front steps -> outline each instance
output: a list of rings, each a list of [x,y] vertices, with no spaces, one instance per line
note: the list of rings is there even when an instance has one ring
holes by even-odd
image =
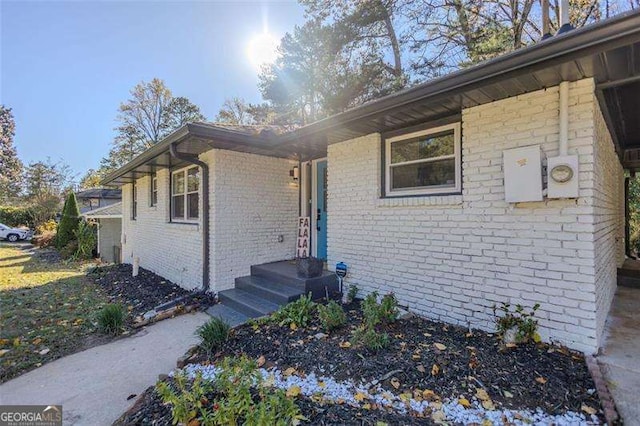
[[[218,292],[220,303],[207,310],[211,316],[220,316],[232,325],[237,325],[240,320],[244,321],[269,314],[284,305],[297,299],[304,294],[311,293],[313,299],[323,298],[327,293],[331,294],[339,290],[337,277],[331,272],[325,270],[321,276],[313,278],[301,278],[297,276],[296,263],[292,260],[251,266],[251,275],[237,278],[235,280],[235,288]]]

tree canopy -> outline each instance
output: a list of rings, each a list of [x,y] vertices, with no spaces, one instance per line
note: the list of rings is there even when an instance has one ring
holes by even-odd
[[[22,163],[18,157],[16,149],[13,144],[13,140],[15,133],[15,123],[13,115],[10,108],[0,105],[0,203],[12,198],[16,197],[21,193],[22,179],[22,171],[23,167]]]

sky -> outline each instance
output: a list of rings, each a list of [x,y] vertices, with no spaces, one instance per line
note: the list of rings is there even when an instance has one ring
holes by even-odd
[[[265,30],[279,38],[303,22],[303,8],[293,0],[252,2],[246,1],[65,1],[0,1],[0,103],[12,109],[16,123],[15,145],[21,160],[26,164],[49,157],[54,161],[64,160],[80,177],[90,168],[98,168],[101,158],[107,155],[113,136],[118,106],[129,97],[129,92],[137,83],[157,77],[164,80],[174,96],[184,96],[200,107],[206,118],[212,121],[226,98],[237,96],[254,103],[261,100],[258,88],[258,72],[247,53],[250,41]]]

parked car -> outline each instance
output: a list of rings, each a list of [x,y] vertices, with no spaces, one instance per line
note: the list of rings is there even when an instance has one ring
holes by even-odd
[[[0,239],[4,239],[11,242],[15,242],[21,240],[29,240],[33,236],[33,232],[29,229],[13,228],[6,225],[0,223]]]

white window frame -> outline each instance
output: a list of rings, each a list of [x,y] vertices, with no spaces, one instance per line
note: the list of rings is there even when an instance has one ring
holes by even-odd
[[[151,175],[150,184],[150,206],[152,207],[157,206],[158,200],[158,182],[157,175],[158,174],[154,173]],[[155,201],[154,198],[154,194],[155,196]]]
[[[446,125],[405,134],[389,138],[385,140],[385,196],[388,197],[422,195],[452,194],[461,192],[462,178],[461,145],[461,127],[460,122]],[[421,188],[401,189],[391,189],[391,168],[403,165],[422,163],[427,163],[452,158],[455,160],[455,186],[434,186]],[[407,161],[391,165],[391,148],[393,143],[444,132],[454,130],[454,154],[430,158]]]
[[[198,189],[195,191],[188,191],[188,171],[192,169],[199,170],[198,166],[191,165],[172,171],[171,174],[171,179],[169,191],[170,195],[170,209],[169,216],[171,222],[180,223],[199,223],[200,219],[200,212],[201,198],[200,194],[201,182],[201,173],[199,173],[198,184]],[[174,196],[173,189],[175,174],[184,173],[184,193],[178,195],[183,197],[184,209],[184,217],[182,218],[173,216],[173,210]],[[198,218],[188,218],[188,194],[198,194]]]

